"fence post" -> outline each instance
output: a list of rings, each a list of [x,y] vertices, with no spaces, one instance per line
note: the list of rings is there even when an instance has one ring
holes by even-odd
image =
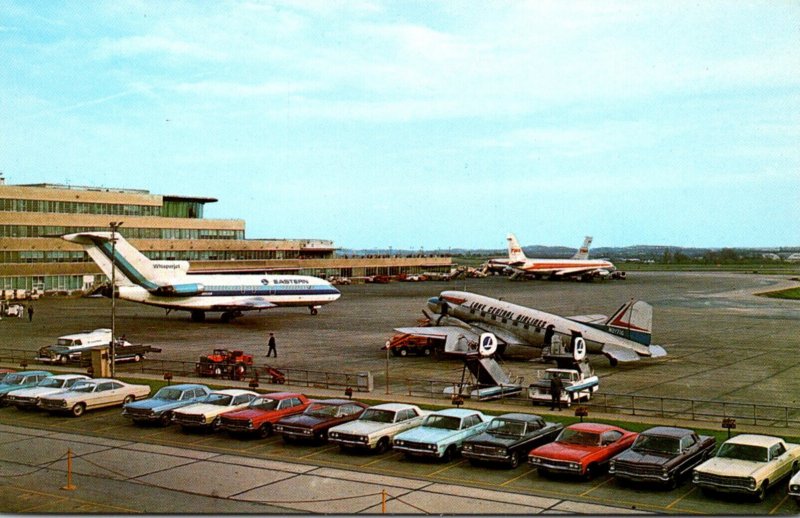
[[[664,398],[660,396],[661,417],[662,418],[664,418]]]
[[[690,400],[691,406],[692,421],[693,420],[695,420],[694,400]]]
[[[785,411],[785,420],[786,426],[788,429],[789,425],[789,411],[788,407],[784,407]]]
[[[756,425],[757,425],[757,405],[755,404],[753,404],[753,424]]]
[[[634,394],[633,396],[632,394],[631,399],[632,415],[636,416],[635,398]]]

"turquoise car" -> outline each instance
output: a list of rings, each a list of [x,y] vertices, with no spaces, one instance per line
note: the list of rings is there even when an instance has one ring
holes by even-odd
[[[198,384],[180,384],[163,387],[151,398],[124,404],[122,415],[133,420],[133,423],[158,422],[164,426],[170,424],[173,410],[199,402],[204,399],[212,392],[207,386]]]
[[[464,441],[469,438],[481,433],[488,427],[491,416],[484,415],[481,411],[466,409],[447,409],[429,414],[419,426],[398,434],[394,440],[394,449],[405,453],[407,457],[421,456],[426,457],[433,457],[449,461],[459,452]]]
[[[5,376],[0,384],[0,405],[5,405],[5,396],[10,392],[15,390],[28,388],[36,386],[39,382],[45,378],[52,376],[51,372],[43,371],[20,371],[22,372],[10,373]]]

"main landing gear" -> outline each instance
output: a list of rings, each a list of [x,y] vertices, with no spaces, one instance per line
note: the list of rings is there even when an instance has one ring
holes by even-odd
[[[194,322],[201,322],[205,321],[205,312],[203,311],[191,311],[191,320]]]
[[[236,318],[242,316],[242,312],[238,311],[228,311],[222,313],[220,319],[222,322],[226,323],[230,322]]]
[[[321,306],[309,306],[310,314],[313,315],[317,315],[318,313],[318,308]]]

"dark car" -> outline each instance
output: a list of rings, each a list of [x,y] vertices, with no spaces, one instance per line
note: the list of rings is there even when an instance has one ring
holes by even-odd
[[[521,413],[507,413],[492,419],[486,431],[465,441],[462,448],[462,456],[468,459],[473,464],[480,462],[500,463],[515,469],[519,464],[520,459],[524,459],[533,447],[553,441],[563,429],[563,425],[559,423],[546,422],[543,418],[537,415]]]
[[[325,400],[312,401],[303,413],[286,417],[278,421],[275,426],[275,432],[280,433],[285,442],[291,442],[298,439],[314,440],[318,442],[327,442],[327,431],[332,427],[358,418],[367,406],[363,403],[346,399],[331,399]]]
[[[665,485],[670,488],[676,487],[681,477],[689,474],[693,468],[712,456],[716,445],[716,438],[708,436],[700,436],[690,429],[670,427],[654,427],[641,433],[631,448],[614,457],[609,464],[609,473],[615,475],[619,481],[653,482]]]

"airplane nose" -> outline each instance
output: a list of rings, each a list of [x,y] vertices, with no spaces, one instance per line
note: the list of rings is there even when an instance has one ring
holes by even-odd
[[[438,297],[432,297],[428,299],[427,304],[429,308],[430,309],[434,311],[438,312],[441,304],[441,298],[437,296]]]

